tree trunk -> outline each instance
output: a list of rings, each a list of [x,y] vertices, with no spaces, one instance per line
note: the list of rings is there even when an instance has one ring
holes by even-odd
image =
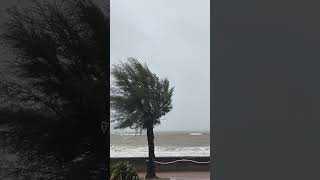
[[[149,155],[147,163],[147,171],[146,178],[156,178],[155,165],[155,155],[154,151],[155,147],[154,142],[154,138],[153,127],[151,128],[147,128],[147,135],[148,143]]]

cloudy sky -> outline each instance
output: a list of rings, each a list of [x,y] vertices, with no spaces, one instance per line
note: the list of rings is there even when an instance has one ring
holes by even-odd
[[[175,93],[173,99],[173,110],[162,118],[162,123],[156,130],[209,130],[210,120],[210,76],[210,13],[209,0],[202,0],[198,1],[190,0],[117,0],[112,0],[111,5],[111,64],[117,63],[121,59],[128,57],[136,57],[142,62],[146,62],[151,70],[156,73],[160,77],[167,77],[175,88]]]

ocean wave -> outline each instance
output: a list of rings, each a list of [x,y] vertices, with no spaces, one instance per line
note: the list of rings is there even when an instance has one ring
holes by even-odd
[[[113,135],[126,136],[143,136],[147,134],[142,133],[116,133],[114,132],[109,134]]]
[[[134,133],[126,133],[124,134],[120,134],[118,135],[125,136],[143,136],[146,134]]]
[[[155,155],[158,157],[166,157],[187,156],[210,156],[210,148],[209,146],[201,147],[172,147],[160,146],[156,146],[155,149]],[[121,146],[111,145],[110,148],[110,156],[113,157],[148,157],[148,147],[146,146],[138,146],[140,147],[134,146]]]
[[[194,136],[200,136],[205,134],[201,133],[195,132],[193,133],[188,134]]]

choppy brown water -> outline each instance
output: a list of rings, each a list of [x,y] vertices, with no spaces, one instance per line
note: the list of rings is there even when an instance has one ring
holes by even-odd
[[[185,132],[155,132],[155,143],[156,147],[155,152],[156,156],[160,157],[161,156],[210,156],[210,132],[191,132],[187,131]],[[111,134],[110,153],[111,157],[147,157],[147,138],[145,133],[140,134],[124,132],[120,132]]]

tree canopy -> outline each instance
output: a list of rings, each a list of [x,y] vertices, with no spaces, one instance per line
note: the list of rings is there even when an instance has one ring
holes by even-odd
[[[90,138],[92,143],[96,145],[95,149],[106,149],[106,142],[101,142],[101,122],[109,122],[109,112],[106,107],[109,88],[108,83],[107,75],[109,52],[109,18],[106,12],[105,12],[91,0],[58,0],[53,2],[49,1],[34,0],[27,7],[21,8],[16,7],[8,10],[8,17],[4,25],[5,31],[1,36],[3,43],[11,52],[15,56],[12,60],[11,67],[16,70],[16,74],[20,81],[7,83],[9,88],[15,89],[9,93],[15,93],[14,97],[19,97],[21,101],[27,101],[37,104],[53,113],[57,119],[61,121],[57,134],[64,140],[68,139],[67,143],[62,145],[66,149],[73,149],[77,151],[77,147],[68,143],[75,143],[80,138]]]
[[[113,120],[116,124],[115,128],[132,128],[138,130],[146,129],[153,126],[160,124],[160,118],[172,109],[172,97],[174,88],[171,88],[168,79],[159,79],[155,74],[151,72],[146,64],[141,64],[136,58],[128,58],[126,62],[122,62],[114,67],[111,72],[113,76],[114,80],[111,95],[111,106],[114,112],[112,115]]]

